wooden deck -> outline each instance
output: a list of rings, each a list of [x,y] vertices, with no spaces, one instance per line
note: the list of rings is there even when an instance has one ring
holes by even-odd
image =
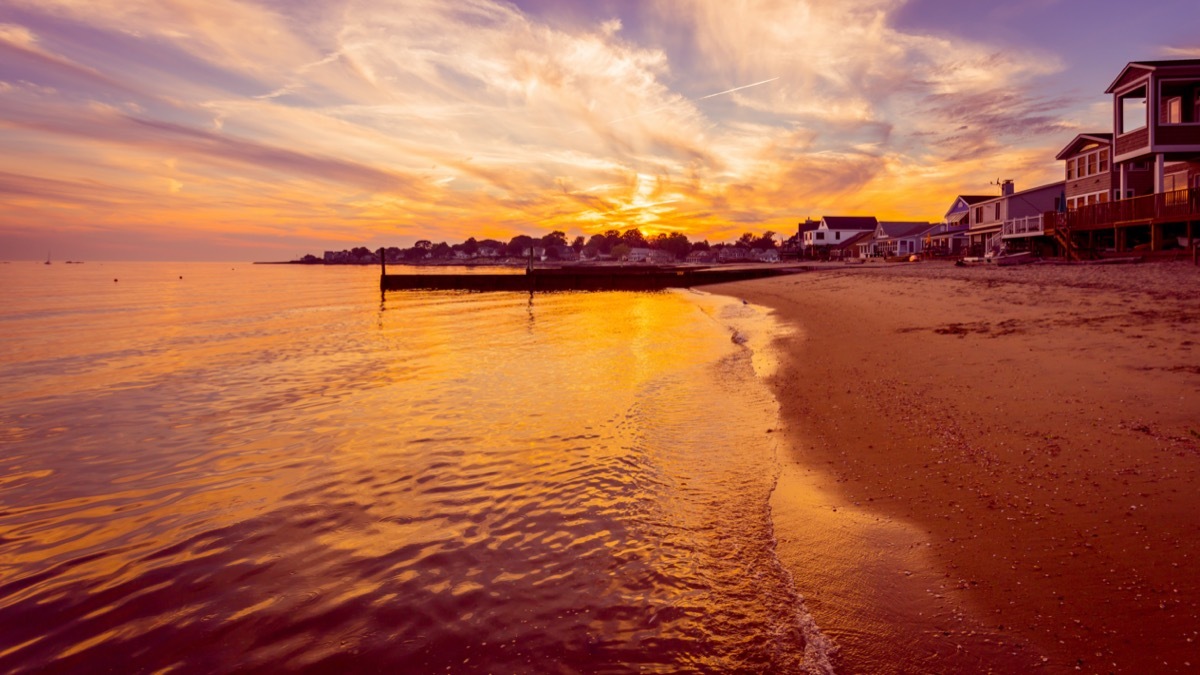
[[[1052,212],[1045,214],[1047,230],[1064,229],[1076,232],[1123,227],[1200,221],[1200,190],[1192,188],[1103,203],[1087,205],[1064,213]]]

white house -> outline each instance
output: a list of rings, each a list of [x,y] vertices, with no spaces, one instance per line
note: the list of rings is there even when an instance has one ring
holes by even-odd
[[[873,232],[879,223],[874,216],[863,217],[849,216],[823,216],[815,228],[802,232],[804,249],[814,254],[817,249],[839,245],[863,232]]]

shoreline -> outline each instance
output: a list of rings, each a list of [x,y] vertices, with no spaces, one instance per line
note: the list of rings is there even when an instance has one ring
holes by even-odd
[[[948,263],[842,269],[708,287],[765,307],[800,330],[777,345],[782,361],[772,383],[790,447],[772,502],[778,551],[821,630],[840,647],[834,658],[840,672],[1092,672],[1190,672],[1200,665],[1200,584],[1190,570],[1200,556],[1200,499],[1194,486],[1200,474],[1200,347],[1190,340],[1190,328],[1200,324],[1200,273],[1189,263],[1078,267],[955,268]]]

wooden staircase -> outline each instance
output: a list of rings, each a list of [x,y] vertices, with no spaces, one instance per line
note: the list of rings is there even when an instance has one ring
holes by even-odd
[[[1074,261],[1095,260],[1099,258],[1095,250],[1090,248],[1081,246],[1071,241],[1070,235],[1070,231],[1056,224],[1053,228],[1047,227],[1048,234],[1051,234],[1057,243],[1065,252],[1064,257],[1068,260]]]

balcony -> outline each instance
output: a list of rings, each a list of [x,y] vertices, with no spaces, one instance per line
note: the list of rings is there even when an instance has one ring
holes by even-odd
[[[1054,228],[1075,231],[1084,231],[1131,225],[1200,220],[1200,189],[1191,188],[1110,202],[1087,205],[1065,213],[1047,212],[1047,224]]]
[[[1013,219],[1004,221],[1001,230],[1001,238],[1006,239],[1024,237],[1040,236],[1046,234],[1044,227],[1044,219],[1042,214]]]

